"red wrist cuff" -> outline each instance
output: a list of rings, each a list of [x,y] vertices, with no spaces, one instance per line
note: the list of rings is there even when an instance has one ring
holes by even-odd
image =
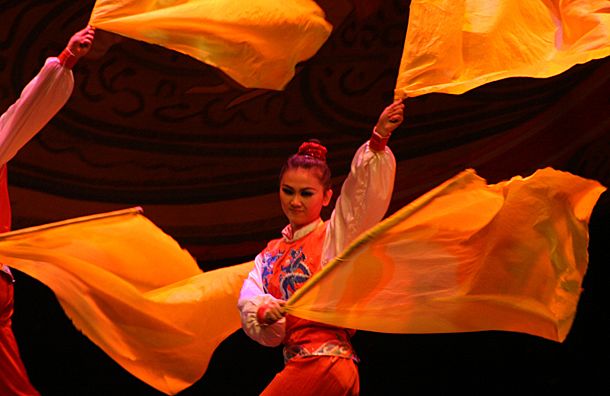
[[[374,129],[371,137],[369,141],[369,148],[374,151],[384,151],[385,148],[389,139],[390,135],[384,137],[382,136]]]
[[[59,60],[62,65],[69,69],[72,69],[76,63],[78,59],[68,48],[65,48],[58,57]]]
[[[269,306],[266,304],[262,304],[258,309],[256,315],[257,320],[259,324],[263,325],[267,324],[265,320],[265,315],[269,309]]]

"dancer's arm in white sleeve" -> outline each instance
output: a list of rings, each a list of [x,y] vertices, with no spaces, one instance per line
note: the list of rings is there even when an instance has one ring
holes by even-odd
[[[363,144],[357,151],[352,161],[350,172],[343,184],[339,197],[329,223],[323,249],[323,265],[338,255],[362,233],[375,225],[382,220],[389,206],[393,190],[396,167],[396,161],[390,149],[386,144],[391,134],[402,122],[404,106],[403,102],[397,101],[386,107],[380,116],[370,140]]]
[[[243,329],[249,337],[263,345],[268,346],[276,346],[280,345],[285,335],[285,317],[272,324],[261,323],[259,309],[267,304],[280,301],[269,294],[265,293],[263,289],[261,272],[262,264],[262,257],[260,253],[255,259],[255,265],[243,285],[240,294],[238,302],[238,309],[240,310],[242,326]]]
[[[0,165],[4,164],[14,157],[18,151],[50,121],[64,105],[72,93],[74,82],[71,68],[77,60],[88,52],[93,39],[93,28],[85,28],[72,36],[66,49],[57,57],[48,58],[37,76],[32,79],[23,90],[18,100],[6,110],[0,118]]]

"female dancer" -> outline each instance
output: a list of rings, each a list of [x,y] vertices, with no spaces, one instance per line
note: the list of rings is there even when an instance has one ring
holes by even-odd
[[[282,307],[289,297],[360,234],[380,221],[387,210],[392,193],[395,170],[395,159],[386,144],[391,134],[402,122],[404,105],[400,100],[383,109],[370,139],[359,148],[352,162],[351,171],[344,183],[330,220],[324,222],[320,217],[322,208],[328,205],[332,196],[330,171],[326,161],[326,148],[317,142],[305,142],[300,147],[298,153],[289,158],[281,171],[279,196],[282,208],[289,222],[282,232],[282,238],[271,241],[255,260],[255,266],[243,284],[238,304],[241,313],[242,327],[249,337],[266,346],[276,346],[283,343],[285,367],[263,391],[262,395],[359,395],[359,378],[356,363],[358,359],[349,342],[354,330],[340,328],[284,314]]]
[[[37,76],[25,87],[19,99],[0,116],[0,233],[10,231],[11,213],[8,193],[7,170],[6,163],[61,109],[71,95],[74,83],[72,68],[78,60],[87,54],[93,43],[95,28],[87,27],[72,36],[66,47],[58,57],[52,57],[47,60]],[[31,384],[21,359],[11,325],[14,303],[13,276],[7,266],[0,262],[0,395],[38,395],[39,393]]]

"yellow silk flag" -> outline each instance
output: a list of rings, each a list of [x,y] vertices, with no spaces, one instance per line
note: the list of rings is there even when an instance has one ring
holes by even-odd
[[[588,221],[594,205],[605,188],[597,182],[546,167],[526,178],[518,177],[490,186],[472,170],[465,171],[414,201],[367,232],[317,274],[287,301],[286,311],[296,316],[348,328],[390,333],[440,333],[500,330],[526,333],[557,341],[564,341],[574,319],[584,277],[588,264]]]
[[[97,0],[91,15],[90,24],[95,27],[127,37],[162,46],[188,55],[205,63],[218,68],[244,87],[281,90],[293,78],[296,64],[312,57],[329,37],[332,27],[325,19],[323,10],[312,0],[249,0],[245,1],[225,0]]]
[[[559,74],[575,65],[610,55],[610,0],[411,0],[408,25],[395,93],[396,98],[413,97],[432,92],[460,94],[489,82],[511,77],[527,77],[544,78]]]
[[[196,382],[204,373],[214,350],[225,338],[241,327],[236,305],[241,284],[253,266],[251,262],[202,273],[192,256],[141,214],[139,210],[135,209],[84,217],[18,231],[0,235],[0,261],[33,277],[48,286],[55,294],[65,312],[77,328],[127,371],[151,386],[169,395],[175,394]]]

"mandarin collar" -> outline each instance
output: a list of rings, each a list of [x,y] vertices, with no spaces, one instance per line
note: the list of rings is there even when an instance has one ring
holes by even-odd
[[[319,226],[324,223],[320,217],[318,219],[301,228],[293,233],[291,225],[289,223],[282,231],[282,235],[285,242],[292,242],[302,238],[307,235],[313,231]]]

